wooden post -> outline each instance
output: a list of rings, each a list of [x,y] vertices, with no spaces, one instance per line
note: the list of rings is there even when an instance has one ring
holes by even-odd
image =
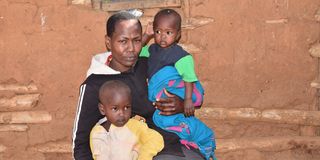
[[[181,8],[183,12],[182,23],[183,24],[190,24],[191,13],[190,12],[190,1],[188,0],[183,0],[181,4]],[[186,33],[182,35],[185,35],[184,38],[187,43],[189,40],[190,35],[190,31],[189,30],[187,30],[183,32],[187,32]],[[184,28],[186,27],[181,27]]]
[[[93,9],[97,10],[101,10],[102,8],[102,0],[91,0],[91,5]]]
[[[320,22],[320,8],[319,8],[316,13],[315,16],[316,21],[319,22]]]
[[[319,111],[320,107],[320,58],[320,43],[315,43],[317,44],[313,44],[309,50],[311,56],[317,58],[317,62],[316,66],[317,70],[317,75],[316,79],[312,82],[311,83],[311,87],[314,87],[316,90],[316,104],[313,106],[312,106],[311,110]],[[313,136],[317,135],[317,128],[308,126],[302,126],[300,127],[301,135],[311,136]]]

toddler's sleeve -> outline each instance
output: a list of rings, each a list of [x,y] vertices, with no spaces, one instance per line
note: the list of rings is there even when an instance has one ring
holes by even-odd
[[[95,126],[92,130],[90,134],[90,147],[92,154],[92,156],[94,160],[105,160],[109,158],[111,156],[107,154],[111,153],[107,151],[109,150],[108,147],[112,144],[107,143],[106,141],[106,137],[102,137],[102,134],[100,133],[102,129],[102,126]]]
[[[143,122],[139,121],[138,121],[134,119],[131,124],[130,127],[137,136],[141,145],[139,149],[139,155],[138,160],[152,160],[153,157],[159,152],[163,149],[164,145],[164,141],[162,136],[156,131],[152,129],[148,128],[147,124]]]
[[[149,50],[149,46],[145,45],[147,46],[142,47],[141,51],[140,52],[139,57],[147,57],[147,59],[150,55]]]
[[[176,68],[178,72],[181,76],[183,80],[183,81],[188,82],[193,82],[198,81],[197,77],[195,73],[194,65],[194,61],[191,55],[188,55],[183,57],[175,63],[175,68]]]

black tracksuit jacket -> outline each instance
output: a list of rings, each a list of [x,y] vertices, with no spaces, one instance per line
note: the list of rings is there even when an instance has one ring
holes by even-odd
[[[155,109],[152,105],[152,103],[148,101],[147,94],[147,58],[139,58],[139,59],[133,69],[124,73],[111,75],[105,74],[106,75],[98,74],[92,74],[84,81],[80,87],[80,92],[78,105],[77,109],[76,116],[74,123],[73,136],[73,155],[74,159],[79,160],[93,160],[92,155],[90,149],[89,142],[89,138],[90,132],[94,125],[103,117],[100,113],[98,109],[98,94],[100,86],[105,82],[111,80],[120,80],[127,84],[130,88],[132,93],[132,116],[139,115],[145,118],[147,123],[149,127],[156,130],[164,137],[165,147],[160,153],[166,153],[181,156],[183,156],[179,141],[179,137],[173,133],[167,132],[161,129],[154,125],[152,121],[152,116]]]

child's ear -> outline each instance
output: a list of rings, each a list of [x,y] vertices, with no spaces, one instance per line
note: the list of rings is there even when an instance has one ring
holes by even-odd
[[[105,35],[105,44],[107,48],[108,51],[112,50],[111,49],[111,38],[109,36]]]
[[[176,39],[177,44],[180,40],[181,38],[181,29],[180,29],[177,34]]]
[[[98,105],[99,110],[101,114],[101,115],[105,115],[104,107],[100,102]]]

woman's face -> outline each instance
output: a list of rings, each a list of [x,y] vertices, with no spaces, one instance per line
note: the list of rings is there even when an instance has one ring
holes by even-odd
[[[142,38],[142,30],[137,20],[133,19],[129,20],[123,20],[117,23],[116,22],[115,30],[112,35],[111,37],[106,36],[106,44],[107,46],[110,50],[112,54],[112,59],[110,63],[110,67],[118,71],[123,72],[128,70],[133,67],[136,62],[142,46],[141,40]]]

